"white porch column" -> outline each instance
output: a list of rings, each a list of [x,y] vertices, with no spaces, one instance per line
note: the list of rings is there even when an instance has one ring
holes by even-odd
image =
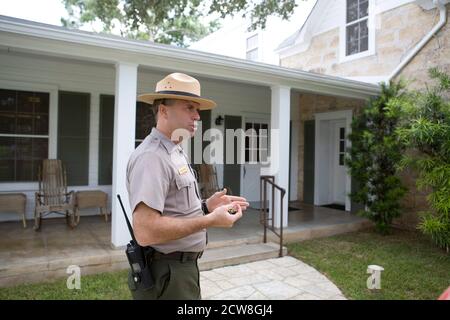
[[[129,157],[134,150],[135,140],[136,95],[137,93],[137,73],[138,65],[120,62],[116,66],[115,98],[114,121],[113,165],[112,188],[112,212],[111,239],[113,247],[120,247],[125,245],[131,239],[120,204],[117,198],[118,193],[120,195],[128,216],[131,222],[131,217],[126,186],[126,170]]]
[[[283,86],[272,86],[271,105],[271,123],[270,146],[270,172],[262,172],[262,174],[269,174],[275,176],[275,183],[286,190],[286,193],[283,200],[283,226],[288,227],[288,210],[289,188],[289,159],[290,155],[289,144],[290,137],[289,133],[290,121],[290,88]],[[280,228],[280,192],[275,190],[274,217],[274,225]],[[268,191],[268,200],[272,196]]]

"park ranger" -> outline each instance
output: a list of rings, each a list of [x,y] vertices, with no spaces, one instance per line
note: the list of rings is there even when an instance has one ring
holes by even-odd
[[[129,287],[134,299],[201,299],[199,277],[198,260],[207,244],[206,227],[232,227],[235,222],[242,217],[242,211],[249,205],[245,198],[226,195],[226,189],[216,193],[202,202],[200,197],[196,179],[194,173],[180,144],[182,140],[176,132],[183,130],[191,137],[195,134],[196,124],[200,119],[198,110],[207,110],[215,107],[217,103],[201,97],[199,80],[182,73],[172,73],[157,83],[155,93],[143,94],[138,96],[139,101],[152,104],[156,113],[157,125],[131,155],[127,168],[127,187],[130,205],[133,215],[133,227],[136,238],[141,246],[148,246],[154,249],[151,255],[151,269],[155,284],[151,290],[137,290],[129,275]]]

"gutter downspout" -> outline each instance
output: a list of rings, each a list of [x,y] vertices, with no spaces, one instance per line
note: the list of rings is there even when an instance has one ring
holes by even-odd
[[[439,21],[433,28],[414,48],[407,56],[392,72],[387,79],[389,81],[395,77],[412,59],[425,45],[446,23],[447,17],[447,12],[445,4],[447,2],[441,2],[441,0],[433,0],[433,2],[439,10],[440,14],[440,18]]]

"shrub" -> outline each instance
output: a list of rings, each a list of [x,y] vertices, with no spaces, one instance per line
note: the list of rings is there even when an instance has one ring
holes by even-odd
[[[400,109],[388,108],[388,104],[392,99],[401,97],[404,93],[404,84],[391,82],[388,84],[381,83],[381,96],[370,100],[360,113],[353,118],[352,125],[352,131],[349,136],[351,142],[346,163],[349,168],[351,176],[360,188],[350,194],[352,200],[365,206],[365,210],[361,210],[357,213],[375,222],[377,231],[384,234],[389,233],[390,226],[393,218],[400,216],[401,212],[400,200],[407,191],[397,175],[397,164],[401,160],[403,147],[399,142],[395,133],[400,118]]]
[[[403,120],[401,126],[397,129],[397,133],[402,142],[406,147],[418,150],[418,154],[413,156],[405,156],[401,162],[402,167],[410,166],[418,171],[419,176],[416,182],[419,189],[431,190],[427,198],[431,210],[421,212],[421,221],[417,227],[424,233],[430,235],[436,244],[449,252],[450,242],[450,220],[449,216],[450,208],[450,104],[448,99],[450,92],[450,75],[433,68],[428,71],[431,78],[437,81],[432,87],[428,87],[423,91],[416,91],[407,96],[403,96],[391,101],[391,105],[400,106]]]

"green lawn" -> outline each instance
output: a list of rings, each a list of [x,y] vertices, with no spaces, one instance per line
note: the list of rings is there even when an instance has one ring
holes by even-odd
[[[289,253],[314,267],[325,275],[339,287],[345,296],[349,299],[435,299],[450,285],[450,256],[443,251],[438,249],[426,238],[418,233],[396,230],[390,235],[382,236],[371,231],[351,233],[332,237],[302,242],[288,245]],[[381,290],[372,291],[367,289],[366,282],[369,276],[366,272],[369,264],[381,265],[384,269],[381,276]]]
[[[36,299],[41,300],[73,300],[77,299],[88,300],[121,300],[132,299],[127,284],[127,270],[118,272],[81,276],[81,288],[69,290],[66,283],[67,278],[49,283],[41,283],[4,288],[0,288],[0,300],[11,299],[15,299],[19,300],[23,299],[28,300]]]
[[[392,235],[382,236],[370,231],[353,233],[321,239],[312,240],[288,245],[290,254],[313,266],[324,274],[338,286],[347,298],[352,299],[436,299],[450,284],[450,256],[438,249],[426,238],[419,234],[395,230]],[[81,290],[69,290],[66,286],[66,279],[59,280],[51,283],[45,283],[4,288],[0,288],[0,300],[11,299],[131,299],[126,282],[127,271],[114,272],[81,277]],[[369,276],[366,272],[368,264],[377,264],[383,266],[385,270],[382,274],[381,281],[382,289],[377,292],[370,292],[366,287],[366,281]]]

